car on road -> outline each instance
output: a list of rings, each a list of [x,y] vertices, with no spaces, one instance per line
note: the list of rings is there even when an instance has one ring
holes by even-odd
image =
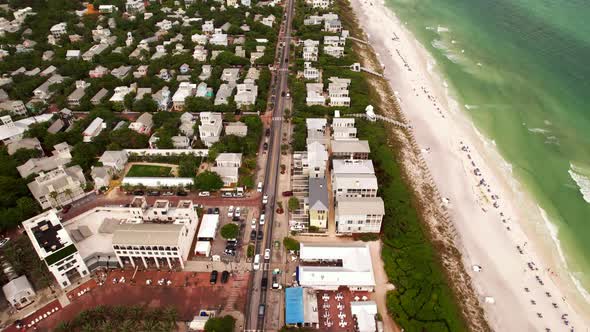
[[[259,317],[263,317],[265,313],[265,304],[261,304],[259,305],[259,309],[258,313]]]
[[[135,190],[137,191],[133,191],[133,195],[138,196],[143,196],[145,194],[144,191],[140,190]]]
[[[257,188],[257,192],[262,192],[263,187],[263,183],[262,182],[258,182]]]
[[[185,191],[179,191],[175,193],[177,194],[175,195],[180,196],[188,196],[188,193]]]
[[[258,219],[254,218],[253,219],[251,223],[251,228],[254,229],[256,228],[257,220]]]
[[[255,241],[256,239],[257,232],[255,230],[251,230],[253,231],[250,234],[250,241]]]
[[[234,214],[234,207],[232,204],[228,209],[228,217],[232,217]]]
[[[223,284],[227,283],[227,282],[229,278],[229,272],[226,270],[225,269],[222,273],[221,278],[221,283]]]
[[[284,97],[286,96],[286,92],[284,91],[282,91],[281,96]]]
[[[261,214],[260,217],[260,225],[264,225],[265,223],[265,214]]]
[[[203,197],[208,197],[210,196],[210,192],[206,191],[201,191],[203,192],[199,192],[198,195],[198,196]]]
[[[217,208],[214,208],[214,214],[219,215],[220,213],[220,212],[219,208],[215,207]]]
[[[293,196],[293,192],[291,191],[284,191],[282,194],[282,196],[287,197]]]
[[[267,289],[268,279],[267,277],[263,277],[261,280],[261,288],[263,289]]]
[[[255,270],[259,270],[260,266],[260,255],[258,254],[256,254],[254,258],[253,265],[253,269]]]
[[[160,196],[160,192],[158,191],[150,191],[146,194],[149,196]]]
[[[264,259],[266,260],[270,260],[271,251],[268,247],[267,249],[265,249],[264,255]]]
[[[240,207],[236,207],[234,214],[236,217],[240,217],[241,215],[241,209]]]
[[[271,132],[270,128],[267,128],[265,132],[265,134],[267,137],[270,136]]]
[[[265,142],[263,145],[264,150],[268,150],[268,143]]]
[[[233,194],[230,192],[223,192],[222,195],[223,198],[229,198],[233,197]]]
[[[263,232],[264,231],[260,230],[257,235],[257,239],[259,240],[263,240]]]
[[[262,200],[262,204],[267,204],[268,202],[268,195],[264,195]]]
[[[214,285],[215,283],[216,285],[218,275],[218,271],[214,270],[211,272],[210,279],[210,284]]]

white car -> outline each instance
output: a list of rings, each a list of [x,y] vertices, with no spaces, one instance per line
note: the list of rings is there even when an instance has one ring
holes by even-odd
[[[234,214],[235,217],[240,217],[241,215],[241,211],[240,207],[236,207]]]
[[[201,191],[203,192],[199,192],[198,196],[203,197],[208,197],[210,196],[210,192],[206,191]]]
[[[257,188],[257,192],[262,192],[263,187],[263,183],[261,182],[259,182]]]
[[[254,258],[253,265],[253,269],[255,270],[259,270],[260,266],[260,254],[256,254]]]
[[[261,214],[260,217],[260,225],[264,225],[265,223],[265,214]]]
[[[270,249],[265,249],[264,255],[264,259],[266,260],[270,260],[270,257],[271,253]]]
[[[4,247],[10,240],[11,239],[7,237],[0,240],[0,248]]]
[[[228,217],[233,217],[234,213],[234,207],[232,206],[230,206],[228,210]]]
[[[251,223],[251,227],[252,229],[256,229],[257,219],[255,218],[254,217]]]
[[[262,200],[262,204],[267,204],[268,202],[268,195],[264,195]]]

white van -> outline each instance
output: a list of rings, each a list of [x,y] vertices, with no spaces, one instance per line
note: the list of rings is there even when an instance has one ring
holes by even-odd
[[[253,267],[254,270],[259,270],[260,266],[260,255],[258,254],[256,254],[254,258]]]
[[[257,188],[257,192],[262,192],[263,187],[263,183],[261,182],[259,182]]]
[[[260,217],[260,225],[264,225],[265,223],[265,214],[261,214]]]

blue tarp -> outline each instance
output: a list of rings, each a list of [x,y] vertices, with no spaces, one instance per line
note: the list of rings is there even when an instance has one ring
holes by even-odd
[[[286,320],[286,324],[295,324],[304,323],[303,294],[303,288],[299,287],[293,287],[285,289],[285,300]]]

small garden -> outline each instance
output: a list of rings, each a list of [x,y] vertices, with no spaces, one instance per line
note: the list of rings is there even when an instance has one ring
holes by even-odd
[[[126,175],[128,177],[173,177],[172,171],[172,167],[165,166],[147,165],[139,165],[135,164],[137,165],[132,165]]]

